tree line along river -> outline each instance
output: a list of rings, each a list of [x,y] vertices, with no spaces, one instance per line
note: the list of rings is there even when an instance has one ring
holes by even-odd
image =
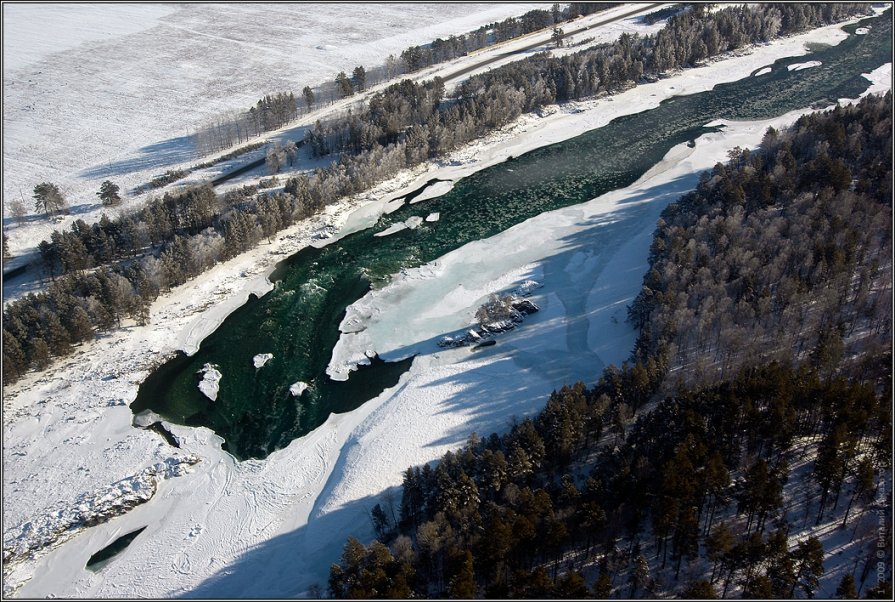
[[[837,46],[817,48],[807,55],[776,61],[770,73],[716,86],[711,91],[668,99],[657,108],[617,119],[605,126],[480,171],[457,182],[451,192],[418,204],[409,204],[412,192],[399,210],[384,216],[372,227],[336,240],[321,248],[307,247],[281,262],[273,274],[274,288],[261,298],[253,297],[207,337],[193,357],[180,353],[148,376],[131,407],[135,414],[149,408],[170,421],[191,426],[207,426],[225,439],[224,448],[238,459],[262,458],[322,424],[330,414],[350,411],[396,383],[413,359],[390,363],[375,359],[343,382],[330,380],[325,371],[339,336],[339,326],[346,307],[402,269],[425,264],[469,242],[489,237],[541,213],[587,201],[612,190],[630,185],[674,147],[713,130],[702,125],[719,118],[745,120],[770,118],[793,110],[858,96],[870,84],[862,75],[892,60],[891,10],[844,29],[853,34],[858,27],[870,28],[865,35],[851,35]],[[205,363],[216,365],[222,374],[216,401],[211,401],[197,389]],[[441,218],[382,238],[373,235],[414,216],[423,218],[436,211]],[[818,60],[822,64],[805,70],[788,70],[788,65]],[[266,353],[274,355],[262,368],[254,368],[253,356]],[[293,396],[289,386],[300,381],[310,385],[302,394]]]

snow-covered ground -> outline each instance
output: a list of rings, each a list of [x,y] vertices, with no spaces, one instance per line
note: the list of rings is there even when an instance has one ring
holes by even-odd
[[[339,371],[358,358],[357,350],[369,346],[388,358],[420,353],[397,385],[351,413],[330,417],[324,425],[262,461],[236,462],[220,449],[221,439],[205,428],[170,427],[182,449],[171,448],[155,433],[133,428],[127,404],[153,365],[178,348],[190,351],[250,294],[269,290],[265,276],[284,253],[299,249],[325,224],[355,229],[375,220],[390,200],[436,178],[454,181],[484,167],[601,125],[620,115],[646,110],[672,95],[693,93],[744,77],[779,58],[803,54],[806,41],[836,43],[845,37],[837,25],[754,49],[751,54],[722,61],[605,99],[568,106],[542,118],[530,116],[434,165],[413,170],[284,233],[271,245],[261,246],[198,277],[152,304],[152,324],[108,335],[38,375],[30,375],[4,392],[4,529],[10,533],[30,519],[36,524],[60,505],[173,458],[200,457],[188,474],[161,481],[151,500],[35,558],[8,567],[3,591],[25,597],[166,597],[176,595],[211,597],[279,597],[308,592],[315,583],[325,590],[328,566],[336,560],[347,535],[372,536],[368,513],[374,504],[387,501],[408,465],[429,461],[464,442],[469,433],[505,429],[510,418],[536,412],[552,389],[577,378],[593,379],[601,364],[618,363],[628,355],[634,335],[624,323],[625,306],[639,289],[655,219],[666,203],[694,185],[699,171],[710,167],[733,146],[756,146],[768,125],[781,127],[797,118],[798,111],[767,122],[727,123],[723,131],[702,136],[693,148],[678,146],[634,185],[574,207],[539,216],[490,239],[478,241],[395,278],[390,285],[359,300],[348,314],[376,336],[343,335],[331,368]],[[511,289],[529,277],[545,285],[532,295],[542,309],[492,347],[471,353],[469,349],[440,350],[432,338],[464,326],[486,294]],[[122,554],[97,573],[83,570],[88,557],[121,535],[147,527]],[[868,74],[876,90],[888,89],[892,66]]]
[[[106,4],[3,4],[3,215],[9,218],[9,202],[22,199],[32,211],[31,191],[39,181],[56,182],[74,210],[74,218],[97,221],[102,209],[96,194],[102,181],[110,178],[127,191],[170,169],[198,163],[189,135],[208,120],[230,110],[244,111],[266,94],[312,87],[356,66],[374,67],[410,46],[461,33],[537,8],[550,9],[551,3],[344,3]],[[15,254],[47,236],[57,224],[39,219],[29,227],[9,227],[10,249]]]
[[[67,173],[73,173],[70,184],[62,187],[65,194],[70,190],[82,190],[84,194],[68,195],[68,201],[72,206],[71,214],[50,220],[29,216],[22,225],[17,223],[6,213],[4,222],[11,252],[16,258],[9,263],[12,268],[35,259],[37,242],[48,239],[52,230],[67,228],[75,219],[82,219],[89,223],[97,221],[103,213],[111,213],[108,209],[98,204],[95,194],[102,180],[110,177],[122,186],[122,191],[129,194],[133,187],[145,183],[164,170],[191,170],[198,160],[190,147],[188,136],[180,139],[183,152],[171,153],[167,144],[149,144],[134,155],[137,159],[113,163],[109,160],[108,167],[120,167],[121,177],[114,177],[79,168],[76,173],[57,160],[55,148],[36,145],[29,146],[27,151],[36,154],[26,162],[30,165],[52,165],[54,171],[44,178],[55,182],[57,176],[64,179]],[[460,71],[496,57],[497,61],[465,74],[462,78],[449,80],[449,88],[475,74],[550,48],[550,30],[526,35],[417,72],[407,77],[420,81],[439,75],[448,78]],[[579,18],[567,25],[571,28],[592,27],[578,36],[569,36],[570,43],[586,33],[590,44],[609,42],[625,32],[645,35],[656,30],[660,24],[649,26],[640,21],[640,15],[651,11],[648,5],[621,5],[602,12]],[[370,87],[366,92],[319,107],[309,114],[305,114],[279,130],[265,133],[252,141],[264,141],[280,145],[303,138],[305,129],[319,119],[328,119],[362,103],[366,97],[384,88],[389,82]],[[249,161],[264,157],[266,146],[235,159],[228,160],[194,172],[169,186],[178,188],[211,180]],[[4,303],[39,289],[41,285],[36,279],[36,270],[4,286]],[[258,184],[259,180],[268,176],[266,169],[262,166],[228,182],[217,189],[221,192],[248,184]],[[330,159],[312,159],[301,154],[292,171],[310,171],[328,163]],[[166,189],[157,189],[126,198],[123,209],[137,206],[149,198],[163,194]],[[4,207],[13,200],[22,200],[27,208],[31,208],[30,185],[19,185],[18,196],[5,194]],[[77,106],[94,102],[93,95],[85,100],[78,97],[85,91],[76,87],[71,91],[67,85],[62,87],[71,97],[70,105]],[[189,90],[195,82],[179,80],[176,85],[169,84],[165,87]],[[60,27],[61,17],[52,18],[55,13],[51,11],[48,15],[49,28]],[[267,68],[277,77],[281,76],[279,62],[273,61]],[[92,60],[102,64],[106,48],[101,45],[93,48],[101,56]],[[534,42],[542,42],[538,46],[520,54],[513,54],[521,48]],[[74,148],[88,148],[93,139],[88,136],[86,141],[80,139]],[[43,131],[41,124],[28,122],[29,130],[39,134]],[[17,174],[10,167],[4,159],[4,175],[10,177]],[[470,19],[460,19],[458,27],[474,28]],[[119,95],[116,102],[127,104],[132,98]],[[261,75],[239,74],[259,82]],[[228,152],[221,151],[202,159],[209,160]],[[63,41],[73,36],[77,42],[75,33],[58,36]],[[104,123],[93,124],[99,129],[113,127]],[[4,137],[4,158],[10,153]],[[526,4],[521,6],[528,10],[541,5]],[[18,114],[16,119],[29,119],[33,116]],[[153,23],[147,14],[140,22]],[[125,151],[120,141],[114,148]],[[116,107],[117,112],[134,109]],[[3,181],[8,184],[11,180],[6,176]],[[76,156],[70,153],[69,158],[74,161]],[[234,108],[243,109],[247,106],[239,105]],[[141,104],[141,110],[145,112],[147,108]],[[605,23],[614,19],[620,19],[616,22]],[[312,52],[318,52],[320,48],[315,47]],[[217,13],[205,13],[213,17]],[[288,177],[288,172],[279,177]],[[151,153],[153,159],[147,162]],[[69,119],[64,113],[63,120]],[[193,116],[201,116],[201,111]]]

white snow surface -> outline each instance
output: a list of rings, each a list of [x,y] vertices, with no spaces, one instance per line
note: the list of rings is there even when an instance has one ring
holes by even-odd
[[[766,67],[759,70],[754,73],[754,76],[760,76],[766,74],[768,74],[772,72],[772,68],[770,67]]]
[[[4,592],[21,597],[280,597],[307,594],[313,584],[325,589],[329,563],[336,561],[347,536],[373,537],[368,510],[399,485],[406,466],[432,461],[463,444],[470,432],[505,431],[511,416],[534,413],[554,388],[581,377],[591,382],[602,364],[619,362],[628,356],[635,335],[624,321],[625,308],[639,288],[656,217],[666,204],[694,185],[701,170],[712,167],[733,146],[755,147],[768,126],[783,127],[802,112],[763,122],[726,122],[724,131],[701,136],[694,148],[679,146],[632,186],[518,225],[491,239],[471,243],[429,264],[396,276],[390,284],[365,296],[350,308],[330,370],[343,371],[374,350],[387,359],[420,353],[398,384],[353,412],[330,416],[322,426],[262,461],[237,462],[221,450],[221,439],[207,429],[170,426],[185,453],[202,459],[189,474],[165,481],[153,498],[112,521],[91,528],[40,557],[19,562],[4,580]],[[30,374],[4,391],[4,525],[37,524],[62,504],[120,481],[172,456],[172,450],[154,433],[132,427],[128,404],[149,371],[178,348],[189,352],[251,293],[262,294],[272,287],[265,277],[282,254],[305,246],[322,223],[358,229],[382,212],[388,201],[436,177],[453,180],[526,151],[580,134],[620,116],[649,109],[674,94],[690,94],[745,77],[780,57],[802,55],[806,41],[837,43],[846,35],[833,26],[752,49],[751,54],[720,61],[605,99],[564,106],[548,117],[524,116],[508,127],[438,163],[406,172],[367,194],[327,208],[326,214],[287,229],[277,240],[224,263],[157,300],[151,308],[152,324],[130,327],[98,340],[40,374]],[[432,337],[469,323],[472,310],[491,292],[513,287],[530,278],[544,284],[531,297],[543,309],[492,347],[470,354],[468,349],[438,350]],[[117,536],[144,526],[147,530],[98,574],[84,570],[87,559]],[[877,91],[889,89],[890,66],[866,75]]]
[[[206,363],[201,370],[203,377],[198,386],[199,390],[212,401],[216,401],[217,395],[219,391],[219,384],[223,374],[212,364]],[[256,367],[258,367],[256,360]]]
[[[861,95],[864,96],[871,94],[882,94],[891,89],[892,75],[892,63],[887,63],[869,73],[862,74],[863,77],[871,82],[870,87]]]
[[[253,357],[253,364],[255,368],[260,368],[264,366],[268,361],[274,357],[272,353],[266,353],[262,354],[258,354]]]
[[[107,42],[157,26],[160,19],[177,10],[173,5],[153,4],[134,4],[118,3],[106,5],[102,10],[82,4],[56,3],[46,3],[39,6],[24,4],[9,4],[3,7],[3,57],[4,69],[19,70],[57,53],[74,50],[92,43]]]

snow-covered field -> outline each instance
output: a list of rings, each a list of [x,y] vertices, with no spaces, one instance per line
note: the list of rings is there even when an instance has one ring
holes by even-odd
[[[469,433],[506,429],[509,418],[536,412],[552,389],[578,378],[593,379],[602,365],[626,359],[635,335],[624,322],[625,306],[639,289],[656,216],[667,203],[694,185],[699,172],[725,157],[728,148],[756,146],[767,126],[781,127],[797,118],[799,111],[766,122],[726,123],[723,131],[702,136],[693,148],[678,146],[636,183],[586,203],[536,217],[488,240],[475,242],[395,278],[391,284],[357,301],[345,318],[368,328],[363,333],[342,335],[330,371],[344,371],[370,348],[390,359],[420,353],[398,385],[351,413],[330,417],[323,426],[262,461],[234,462],[210,430],[170,426],[182,445],[176,451],[153,432],[131,428],[128,404],[152,366],[175,349],[195,350],[199,342],[251,293],[262,293],[271,287],[264,276],[283,255],[305,245],[324,224],[356,229],[374,220],[390,200],[435,177],[453,181],[489,165],[600,126],[618,116],[652,108],[667,97],[709,89],[717,83],[743,78],[781,57],[803,54],[805,42],[838,43],[844,36],[837,26],[755,48],[751,54],[725,60],[605,99],[563,107],[546,117],[524,116],[511,126],[437,164],[405,173],[362,197],[328,209],[326,214],[283,232],[278,240],[218,266],[155,302],[151,309],[153,324],[106,336],[40,375],[30,375],[4,392],[4,541],[29,519],[37,526],[54,508],[171,459],[201,458],[187,474],[159,482],[154,497],[119,517],[89,529],[54,550],[9,567],[3,591],[25,597],[163,597],[182,595],[209,597],[280,597],[312,591],[313,584],[325,589],[329,564],[336,560],[347,535],[372,536],[368,512],[377,501],[387,504],[408,465],[430,461],[464,442]],[[500,336],[496,346],[471,353],[469,349],[442,350],[433,338],[469,324],[476,307],[489,293],[510,289],[529,277],[545,285],[532,295],[543,311],[529,317],[518,330]],[[120,556],[96,573],[84,569],[88,557],[119,536],[147,527]],[[890,88],[891,65],[867,75],[877,91]]]
[[[29,3],[3,5],[3,209],[7,219],[10,201],[21,198],[32,211],[31,191],[37,182],[56,182],[79,218],[96,222],[101,209],[96,193],[102,180],[112,179],[126,191],[169,169],[198,162],[189,136],[207,120],[229,110],[246,110],[266,94],[312,87],[360,64],[368,68],[384,63],[389,54],[397,56],[409,46],[460,33],[537,8],[550,8],[551,3],[382,3],[72,4]],[[10,248],[14,254],[48,236],[56,224],[40,219],[34,228],[9,228]]]
[[[13,255],[19,256],[9,264],[12,268],[35,258],[37,242],[48,239],[52,230],[67,228],[75,219],[82,219],[88,223],[98,221],[102,213],[116,213],[119,209],[111,210],[99,204],[96,193],[102,181],[109,178],[121,185],[123,194],[166,170],[191,169],[198,161],[185,135],[180,141],[183,152],[171,153],[168,145],[150,144],[138,150],[130,149],[129,159],[116,162],[109,161],[107,167],[115,167],[120,176],[92,172],[82,156],[70,155],[70,161],[83,163],[76,168],[70,168],[58,162],[58,149],[53,146],[28,145],[28,152],[33,154],[25,162],[30,165],[53,165],[52,175],[41,176],[41,180],[59,181],[70,176],[69,184],[59,185],[72,208],[71,215],[57,217],[52,221],[32,215],[20,225],[8,213],[8,203],[21,199],[29,210],[32,205],[30,192],[34,184],[19,184],[12,195],[4,193],[4,215],[10,250]],[[496,62],[469,73],[465,77],[524,57],[529,54],[546,50],[550,47],[550,31],[533,33],[415,73],[410,78],[417,80],[430,79],[437,75],[445,77],[492,57],[509,54]],[[266,133],[252,141],[266,141],[282,145],[289,141],[300,140],[304,135],[304,130],[318,119],[326,119],[345,111],[363,101],[363,95],[355,95],[315,109],[276,131]],[[584,32],[596,42],[608,42],[618,37],[623,32],[647,34],[657,29],[660,25],[646,26],[634,15],[612,23],[604,24]],[[171,185],[175,188],[209,181],[247,161],[264,157],[265,147],[237,159],[226,161],[197,171]],[[573,27],[594,26],[633,12],[630,5],[621,5],[605,11],[577,19]],[[40,288],[32,273],[17,279],[3,290],[4,303]],[[268,174],[262,166],[219,187],[220,192],[247,184],[256,184]],[[95,101],[93,92],[82,98],[86,91],[66,84],[62,87],[69,96],[69,107],[89,106]],[[198,97],[211,85],[204,78],[178,81],[175,88]],[[10,146],[4,129],[4,185],[12,186],[10,178],[19,176],[14,160],[6,161]],[[43,124],[33,121],[32,116],[19,114],[19,119],[32,119],[22,124],[23,130],[35,132],[42,138],[46,127],[62,128],[56,123]],[[123,209],[136,206],[147,199],[164,193],[165,189],[159,189],[126,198]],[[326,164],[328,159],[311,159],[306,157],[297,162],[293,170],[306,171]],[[75,127],[79,139],[70,142],[69,148],[90,148],[92,138],[69,123],[66,127]],[[464,31],[475,28],[471,19],[457,19],[459,27]],[[511,54],[521,47],[539,41],[543,43],[523,54]],[[110,128],[118,130],[118,126],[102,122],[93,124],[101,133]],[[281,73],[281,65],[274,60],[268,68],[278,77]],[[240,77],[247,77],[250,83],[258,81],[261,76],[250,73],[240,73]],[[651,11],[649,5],[637,5],[637,15]],[[224,108],[223,103],[217,107],[209,101],[209,110],[217,114]],[[389,81],[369,89],[366,94],[371,94],[385,87]],[[114,107],[111,98],[108,105],[118,111],[132,111],[133,107]],[[203,120],[201,106],[199,113],[185,112],[194,119]],[[524,4],[518,13],[541,5]],[[227,108],[243,109],[249,105],[237,103]],[[123,148],[118,141],[118,146],[102,147],[103,154],[110,148]],[[164,67],[154,66],[148,71],[152,73]],[[108,51],[102,46],[96,51],[101,54]],[[55,73],[59,77],[71,77],[66,73]],[[320,73],[320,79],[328,78],[328,73]],[[64,138],[69,135],[67,130],[59,134]],[[156,134],[166,132],[165,127],[161,127]],[[117,96],[118,100],[126,102],[128,98]],[[450,86],[456,85],[460,80],[452,80]],[[88,10],[87,19],[89,23],[92,14]],[[190,88],[199,84],[202,90]],[[83,193],[68,194],[77,189]],[[163,112],[165,107],[159,105],[158,110]],[[207,161],[216,155],[202,158]],[[60,15],[67,14],[62,7]],[[311,52],[320,52],[316,46]],[[148,137],[154,130],[145,132]],[[287,172],[279,177],[289,177]],[[95,93],[102,96],[102,89]],[[230,100],[224,97],[220,103]],[[102,57],[92,60],[101,62]],[[133,116],[128,119],[139,120]]]

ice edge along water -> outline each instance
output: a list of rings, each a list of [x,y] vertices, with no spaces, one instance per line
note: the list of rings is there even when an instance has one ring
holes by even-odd
[[[37,564],[43,578],[27,583],[21,595],[72,593],[76,595],[157,595],[189,591],[204,582],[199,591],[214,591],[215,584],[258,594],[260,581],[250,574],[255,570],[280,580],[265,586],[279,591],[296,593],[313,581],[325,583],[325,569],[343,544],[345,532],[329,532],[326,516],[338,516],[342,525],[366,525],[364,499],[400,482],[400,466],[394,474],[385,474],[363,462],[365,455],[388,461],[397,456],[411,464],[436,458],[447,449],[463,442],[467,433],[482,424],[473,405],[430,408],[429,420],[408,398],[405,391],[423,391],[430,379],[440,380],[445,399],[452,399],[469,382],[446,382],[452,378],[450,361],[461,356],[441,356],[420,358],[398,386],[350,415],[332,416],[323,427],[271,456],[267,462],[235,463],[220,451],[220,440],[205,429],[173,428],[187,448],[197,450],[207,461],[190,475],[166,484],[169,493],[116,520],[122,532],[149,518],[154,520],[154,539],[140,537],[124,556],[94,577],[83,575],[84,556],[108,538],[108,531],[100,527],[82,535],[97,546],[62,546]],[[467,364],[468,368],[481,370],[493,377],[518,372],[507,357],[496,353]],[[299,537],[306,546],[289,549],[298,553],[301,578],[286,577],[286,559],[276,562],[277,541],[295,543]],[[722,147],[755,145],[765,127],[750,133],[752,142],[732,141],[732,126],[713,152],[702,138],[695,149],[720,157]],[[493,286],[528,276],[542,276],[537,265],[529,264],[504,274]],[[633,269],[646,262],[632,252],[619,257],[614,267]],[[436,422],[440,436],[426,444],[424,434],[416,432],[417,425]],[[562,317],[562,305],[556,290],[545,293],[547,305],[552,305],[555,317]],[[657,176],[666,166],[657,166],[650,175],[657,185],[670,178],[670,169]],[[146,569],[164,576],[149,584],[142,578]],[[637,236],[647,247],[653,224]],[[418,447],[407,457],[395,443]],[[566,121],[566,138],[582,125]],[[536,401],[519,412],[536,410],[544,400],[539,395]],[[176,504],[171,500],[193,500],[194,508]],[[190,534],[187,546],[177,539],[184,533]],[[515,146],[505,143],[497,155]],[[680,147],[668,155],[688,152]],[[575,260],[585,265],[589,258],[581,257]],[[387,423],[401,417],[397,427]],[[877,86],[888,87],[887,80]]]

